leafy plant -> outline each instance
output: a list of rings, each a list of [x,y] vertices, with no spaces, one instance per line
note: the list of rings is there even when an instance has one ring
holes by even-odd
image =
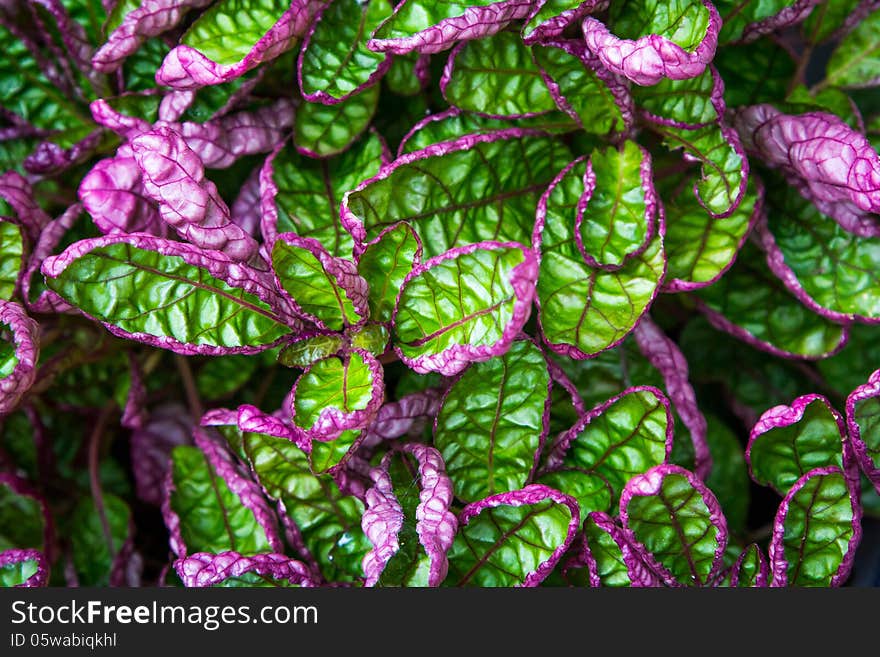
[[[880,511],[880,154],[880,10],[874,0],[674,0],[442,0],[153,0],[116,2],[39,0],[0,5],[0,422],[0,584],[7,586],[834,586],[858,584],[861,527]]]

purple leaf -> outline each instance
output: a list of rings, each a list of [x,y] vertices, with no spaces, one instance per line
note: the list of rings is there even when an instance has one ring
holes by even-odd
[[[229,210],[213,183],[204,178],[204,164],[180,134],[169,128],[161,128],[140,135],[131,142],[135,159],[143,175],[144,191],[158,204],[161,217],[187,240],[199,247],[223,252],[235,260],[246,261],[256,252],[257,246],[255,240],[230,219]]]
[[[234,423],[244,432],[259,433],[290,440],[306,453],[311,452],[311,437],[304,431],[291,422],[284,419],[281,412],[271,415],[264,413],[253,405],[246,404],[238,407]]]
[[[19,567],[26,573],[24,564],[28,562],[35,562],[35,570],[23,581],[13,586],[20,587],[43,587],[48,585],[49,575],[49,565],[42,552],[34,549],[8,549],[0,553],[0,577],[6,586],[6,578],[3,571],[10,570]]]
[[[605,24],[592,17],[585,18],[582,26],[586,44],[610,71],[624,76],[639,85],[648,86],[656,84],[664,78],[675,79],[685,79],[695,77],[701,73],[711,61],[715,54],[721,22],[718,12],[709,0],[700,0],[708,13],[707,26],[699,41],[684,47],[672,39],[675,25],[649,20],[643,30],[657,29],[663,33],[648,33],[632,39],[621,38],[613,34]],[[662,18],[668,19],[669,10],[656,2],[656,7]],[[638,8],[629,6],[627,10],[634,14],[638,13]]]
[[[144,379],[144,375],[140,363],[134,353],[129,352],[128,357],[130,382],[128,391],[119,424],[128,429],[134,430],[143,428],[147,414],[145,406],[147,401],[147,391]]]
[[[250,235],[255,237],[259,234],[261,221],[260,170],[258,166],[245,181],[230,208],[231,220],[235,223],[244,231]]]
[[[42,231],[29,259],[27,267],[22,276],[22,296],[27,307],[31,311],[37,313],[60,313],[74,311],[73,307],[65,301],[56,293],[50,290],[42,290],[36,299],[32,299],[31,292],[34,275],[39,272],[44,260],[52,254],[67,232],[79,217],[83,207],[79,204],[74,204],[69,208],[58,218],[50,221]]]
[[[366,507],[362,520],[363,530],[373,544],[373,549],[365,555],[363,562],[366,586],[376,586],[389,562],[401,548],[399,535],[405,523],[413,525],[429,562],[426,586],[438,586],[446,576],[448,566],[446,554],[453,542],[458,524],[456,517],[449,510],[453,498],[451,481],[446,474],[442,458],[436,449],[420,444],[408,444],[401,447],[402,451],[415,457],[418,464],[419,502],[415,510],[415,518],[406,518],[400,501],[395,494],[395,485],[410,488],[411,482],[393,482],[390,470],[391,461],[395,455],[394,451],[387,453],[379,465],[370,472],[374,484],[366,493]]]
[[[186,45],[179,45],[168,54],[156,74],[156,83],[178,89],[189,89],[226,82],[240,76],[264,62],[275,58],[292,47],[297,38],[304,35],[316,11],[324,4],[324,0],[293,0],[290,7],[268,31],[255,42],[249,52],[238,61],[226,64],[218,64],[193,47]]]
[[[706,439],[707,429],[706,420],[698,406],[693,388],[688,377],[688,364],[683,354],[675,342],[668,338],[664,333],[647,315],[635,328],[634,337],[641,352],[660,373],[664,380],[666,390],[680,418],[689,431],[695,454],[695,473],[705,480],[712,468],[712,459]]]
[[[880,427],[877,423],[877,411],[880,400],[880,369],[871,374],[866,383],[858,387],[849,394],[846,401],[846,420],[850,440],[861,469],[880,493]]]
[[[584,18],[588,14],[606,10],[610,0],[538,0],[526,18],[522,31],[522,39],[527,46],[545,42],[561,36],[569,26]]]
[[[191,433],[194,424],[185,408],[180,404],[172,402],[155,408],[149,414],[143,427],[132,432],[130,446],[131,462],[137,496],[149,504],[160,506],[163,500],[163,485],[170,471],[170,455],[173,448],[178,445],[192,444]]]
[[[33,383],[36,375],[36,364],[39,357],[40,333],[40,325],[28,316],[20,305],[14,302],[0,300],[0,326],[11,333],[11,344],[3,343],[2,355],[0,355],[0,405],[0,415],[6,414],[12,411]]]
[[[16,214],[10,220],[21,226],[34,242],[37,239],[41,231],[51,220],[49,216],[39,205],[35,200],[34,193],[29,183],[18,173],[14,171],[8,171],[0,175],[0,198],[6,201]]]
[[[810,112],[798,115],[787,115],[767,104],[748,107],[737,112],[734,121],[748,151],[758,156],[768,166],[780,169],[789,181],[806,198],[816,203],[821,211],[833,217],[845,229],[861,237],[880,237],[880,223],[865,213],[880,213],[880,157],[865,136],[855,131],[837,116],[823,112]]]
[[[137,8],[125,14],[121,22],[108,36],[107,42],[96,52],[92,59],[92,64],[96,70],[105,73],[111,73],[120,67],[125,58],[136,52],[144,41],[151,37],[156,36],[176,26],[183,18],[189,9],[203,7],[210,4],[212,0],[142,0]]]
[[[435,417],[441,406],[442,391],[436,388],[431,388],[426,390],[409,394],[397,400],[384,403],[377,413],[375,418],[365,430],[366,435],[362,446],[367,447],[374,446],[385,440],[391,440],[406,436],[415,437],[423,430],[427,421]]]
[[[367,44],[371,50],[401,55],[414,51],[425,54],[436,53],[450,48],[458,41],[483,38],[499,32],[510,22],[528,16],[532,8],[532,0],[501,0],[497,2],[483,1],[476,6],[442,0],[438,2],[425,2],[421,0],[404,0],[396,6],[393,14],[378,27]]]
[[[254,587],[260,580],[267,578],[278,581],[278,586],[315,586],[312,573],[303,563],[289,558],[282,554],[259,554],[251,556],[243,556],[236,552],[228,551],[217,554],[200,552],[176,561],[174,566],[185,587],[203,587],[222,586],[228,579],[238,580],[242,583],[225,585]],[[253,579],[247,578],[247,575],[257,576]]]
[[[32,174],[41,175],[56,174],[91,156],[99,145],[103,136],[101,129],[96,129],[66,149],[50,141],[44,141],[37,145],[34,151],[24,159],[23,164],[25,170]]]

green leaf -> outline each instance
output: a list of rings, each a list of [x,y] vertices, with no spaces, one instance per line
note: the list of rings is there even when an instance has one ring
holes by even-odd
[[[392,6],[385,0],[332,0],[321,14],[300,56],[300,68],[301,90],[306,97],[327,102],[338,101],[353,93],[375,78],[378,69],[386,59],[386,55],[369,50],[366,44],[374,30],[391,14]]]
[[[251,51],[256,43],[291,7],[289,0],[221,0],[202,13],[190,27],[181,39],[181,44],[194,48],[211,60],[221,65],[229,65],[240,61]]]
[[[872,325],[854,324],[849,327],[849,338],[845,347],[837,355],[818,361],[816,364],[826,383],[830,388],[844,397],[857,387],[865,383],[880,361],[880,327]]]
[[[521,584],[545,562],[549,560],[556,549],[565,543],[573,514],[567,506],[551,499],[547,499],[536,503],[506,504],[485,508],[460,528],[449,554],[449,572],[443,584],[450,586],[507,587]]]
[[[112,554],[104,531],[104,527],[100,514],[91,498],[82,498],[73,511],[70,520],[70,536],[73,565],[81,586],[108,586],[114,559],[129,535],[131,515],[131,511],[127,503],[115,495],[104,493],[103,498],[105,515],[110,532],[112,547]]]
[[[537,290],[540,307],[539,319],[544,337],[557,350],[587,355],[593,355],[617,343],[629,333],[653,300],[664,274],[665,263],[662,237],[657,233],[642,254],[632,258],[618,271],[606,271],[586,265],[575,240],[574,221],[577,205],[584,188],[583,181],[586,163],[581,159],[568,169],[548,193],[540,245],[541,259]]]
[[[610,484],[602,476],[577,468],[569,468],[564,466],[559,469],[549,472],[538,477],[537,482],[558,490],[563,491],[577,500],[582,518],[595,511],[607,512],[611,510],[613,501],[615,495]]]
[[[820,111],[835,114],[854,130],[859,132],[863,131],[862,123],[863,119],[854,102],[847,93],[837,88],[827,88],[811,91],[804,85],[798,85],[788,96],[785,103],[779,103],[779,108],[789,114],[801,114],[809,112]]]
[[[855,546],[853,542],[857,517],[856,502],[841,471],[835,468],[825,468],[812,471],[799,480],[786,497],[777,514],[770,550],[771,569],[773,574],[772,586],[815,587],[835,586],[843,583],[847,575]]]
[[[10,300],[14,294],[23,263],[24,249],[23,239],[20,227],[10,222],[0,219],[0,297],[4,300]]]
[[[729,529],[734,533],[741,533],[746,530],[750,496],[748,471],[744,454],[744,446],[728,425],[713,415],[706,413],[707,426],[707,440],[712,458],[712,469],[706,483],[716,496],[725,515]]]
[[[0,588],[8,588],[15,587],[22,584],[35,574],[39,568],[39,564],[36,559],[32,558],[16,562],[6,564],[0,568]]]
[[[121,242],[102,245],[99,238],[95,247],[82,253],[54,277],[47,277],[48,286],[73,305],[94,317],[129,333],[144,333],[163,341],[169,338],[181,344],[214,347],[255,347],[270,344],[289,331],[268,305],[256,296],[210,275],[206,269],[188,263],[181,257]]]
[[[258,75],[258,69],[246,73],[241,76],[223,83],[201,87],[195,91],[193,101],[180,117],[179,122],[189,121],[203,123],[214,117],[222,109],[227,106],[234,94],[238,93],[244,84],[252,80]]]
[[[538,66],[548,75],[559,88],[559,93],[577,117],[582,128],[591,133],[602,135],[623,130],[626,126],[626,122],[613,94],[604,80],[591,69],[575,54],[563,48],[537,45],[532,48],[532,53]]]
[[[127,91],[134,92],[145,91],[156,87],[155,76],[156,72],[171,49],[169,45],[164,42],[161,37],[155,37],[146,40],[137,51],[125,59],[122,69]]]
[[[372,322],[368,322],[352,333],[350,339],[352,347],[366,351],[377,357],[383,355],[387,349],[390,336],[390,332],[386,325]]]
[[[127,14],[140,7],[141,0],[120,0],[114,4],[111,10],[107,15],[103,27],[103,34],[105,38],[120,25]]]
[[[535,457],[547,434],[544,416],[550,380],[543,352],[530,341],[515,342],[506,354],[472,366],[449,388],[436,420],[434,446],[441,452],[457,498],[465,502],[472,502],[494,494],[522,488],[528,481],[535,464]]]
[[[419,587],[428,587],[430,560],[421,544],[417,530],[417,508],[420,503],[420,483],[418,462],[413,456],[404,452],[396,452],[391,459],[388,470],[394,495],[400,506],[403,516],[403,520],[397,536],[399,548],[388,561],[377,582],[377,586],[386,587],[398,586]]]
[[[315,253],[322,247],[318,244],[280,238],[274,242],[272,253],[272,267],[281,286],[294,300],[299,308],[311,318],[316,318],[320,325],[339,332],[343,327],[355,324],[361,319],[352,299],[352,293],[340,284],[339,272],[328,268],[325,258],[333,258],[327,254]]]
[[[411,36],[427,29],[444,20],[461,16],[469,7],[483,7],[498,3],[499,0],[446,0],[411,0],[400,6],[398,11],[374,33],[373,38],[378,39],[397,39]]]
[[[272,236],[277,233],[294,232],[301,236],[318,239],[333,256],[351,254],[353,242],[350,235],[341,225],[339,219],[339,205],[345,192],[354,189],[360,181],[374,175],[382,164],[383,148],[381,139],[371,132],[344,153],[331,159],[318,161],[302,156],[292,147],[287,145],[279,151],[272,161],[271,180],[277,188],[272,205],[277,214],[277,219],[272,227]]]
[[[487,240],[530,242],[536,205],[541,192],[570,157],[568,150],[559,140],[542,136],[530,136],[502,139],[489,135],[472,142],[461,143],[441,149],[443,154],[414,154],[408,158],[400,158],[362,190],[349,194],[342,210],[352,216],[347,220],[363,224],[363,242],[375,239],[384,228],[400,221],[408,221],[421,239],[427,257],[435,256],[456,246]],[[528,162],[529,166],[515,166],[519,162]]]
[[[655,213],[656,200],[651,181],[649,154],[632,141],[627,140],[621,148],[611,147],[593,152],[589,160],[595,177],[595,186],[579,221],[579,230],[584,253],[600,265],[618,268],[645,245],[650,230],[654,230]]]
[[[203,399],[210,400],[217,399],[231,395],[245,385],[256,372],[259,365],[258,359],[247,356],[226,355],[222,357],[210,359],[196,374],[196,386]]]
[[[341,581],[354,582],[363,576],[361,562],[371,545],[361,529],[360,521],[364,506],[356,497],[343,495],[330,476],[315,476],[310,470],[308,457],[295,445],[287,440],[254,433],[245,433],[243,439],[244,449],[260,483],[271,498],[281,501],[300,533],[304,546],[319,565],[325,578],[332,582]]]
[[[697,183],[695,190],[704,206],[716,217],[726,216],[734,211],[741,201],[747,181],[747,163],[736,132],[729,127],[713,124],[692,130],[656,124],[652,124],[651,128],[662,135],[665,146],[671,150],[682,150],[685,158],[689,160],[699,162],[701,166],[701,178]]]
[[[317,474],[324,474],[335,470],[343,461],[349,453],[362,432],[354,430],[348,430],[342,432],[338,437],[328,441],[314,441],[309,456],[309,463],[313,472]]]
[[[374,85],[334,105],[324,105],[320,103],[306,102],[302,103],[297,110],[294,121],[293,139],[296,146],[310,157],[327,157],[338,154],[350,147],[368,126],[377,108],[380,90],[380,86]]]
[[[369,283],[369,302],[371,318],[377,321],[386,322],[390,321],[399,291],[407,274],[420,263],[422,247],[413,229],[407,223],[400,223],[383,232],[377,240],[368,244],[358,260],[358,273]]]
[[[730,216],[722,219],[713,218],[707,210],[701,206],[690,185],[683,185],[671,196],[661,193],[667,221],[665,241],[668,261],[667,284],[677,289],[691,289],[711,284],[732,265],[751,227],[756,212],[760,210],[760,198],[752,178],[741,203]]]
[[[170,496],[170,508],[180,517],[180,532],[189,553],[206,552],[216,553],[231,550],[247,555],[273,551],[265,532],[255,516],[253,511],[244,505],[238,495],[231,490],[223,478],[217,475],[200,449],[188,446],[177,446],[172,451],[172,478],[174,489]]]
[[[880,42],[877,38],[877,33],[880,28],[880,9],[870,14],[858,23],[855,28],[842,39],[832,54],[827,66],[825,84],[847,87],[861,87],[872,86],[880,80]]]
[[[764,253],[752,243],[745,243],[733,267],[716,283],[699,291],[697,296],[711,312],[709,321],[725,320],[734,326],[720,327],[741,338],[745,332],[747,341],[755,340],[782,355],[807,358],[820,358],[837,350],[846,338],[846,328],[811,311],[798,301],[767,267]]]
[[[36,128],[48,131],[62,131],[88,128],[95,129],[85,108],[71,100],[46,77],[34,56],[22,40],[13,35],[6,27],[0,25],[0,77],[0,106],[16,114]]]
[[[791,270],[801,291],[800,298],[814,310],[828,316],[846,321],[854,315],[871,320],[880,320],[880,239],[857,237],[840,227],[838,223],[822,214],[813,204],[787,185],[778,185],[768,189],[767,227],[784,260],[784,266]]]
[[[799,0],[715,0],[715,4],[722,19],[722,29],[719,35],[719,44],[723,44],[740,39],[743,35],[745,28],[752,24],[772,17],[798,4]]]
[[[721,567],[721,556],[727,544],[726,524],[713,495],[695,476],[677,466],[660,466],[631,480],[621,500],[621,518],[634,537],[678,583],[690,586],[708,585]]]
[[[420,93],[422,89],[422,83],[418,75],[421,55],[414,52],[403,55],[393,55],[391,66],[383,79],[389,91],[399,96],[413,96]]]
[[[719,49],[713,62],[718,69],[725,84],[724,98],[727,105],[731,107],[781,101],[786,96],[789,82],[794,74],[796,64],[788,51],[769,38],[763,38],[746,45],[729,46]]]
[[[620,546],[612,535],[602,527],[599,526],[593,516],[588,516],[583,525],[584,535],[591,554],[596,563],[596,571],[602,587],[631,587],[633,583]]]
[[[821,2],[813,10],[802,25],[802,33],[808,42],[815,44],[825,41],[844,25],[846,21],[861,2],[861,0],[838,0],[831,2]]]
[[[655,85],[649,87],[634,86],[633,95],[640,109],[656,117],[677,123],[695,126],[711,123],[718,120],[719,116],[713,101],[713,93],[716,77],[711,67],[707,67],[701,74],[696,77],[683,80],[674,80],[665,78]]]
[[[672,442],[672,417],[668,402],[659,390],[651,388],[635,388],[627,391],[588,412],[560,440],[561,468],[575,470],[597,476],[606,482],[611,491],[612,501],[616,501],[630,478],[666,461]]]
[[[556,105],[528,48],[516,32],[500,32],[486,38],[467,41],[454,50],[440,86],[446,100],[451,104],[462,109],[497,117],[513,117],[537,114],[554,110]]]
[[[702,42],[707,32],[710,16],[709,12],[700,0],[631,0],[626,3],[611,4],[608,28],[620,38],[634,40],[649,34],[658,34],[678,45],[685,50],[692,51]]]
[[[738,576],[737,587],[744,588],[754,587],[762,585],[766,586],[766,581],[761,585],[761,580],[766,580],[766,574],[761,566],[766,567],[763,555],[759,546],[753,543],[746,547],[741,556],[741,560],[737,575]]]
[[[404,362],[418,371],[438,371],[450,375],[462,369],[467,360],[484,359],[480,354],[502,353],[525,318],[522,314],[523,302],[530,302],[535,267],[532,254],[519,246],[491,244],[487,246],[476,245],[459,253],[454,252],[410,279],[401,289],[393,323],[396,349]]]
[[[780,495],[789,490],[799,478],[812,469],[830,466],[843,467],[842,441],[843,437],[843,424],[838,414],[830,406],[826,398],[816,395],[807,395],[795,399],[790,406],[777,406],[767,411],[752,430],[747,454],[753,479],[760,484],[772,486]]]
[[[326,335],[322,333],[297,340],[283,347],[278,356],[278,362],[284,366],[291,367],[305,368],[317,361],[336,354],[344,347],[344,341],[342,336],[330,333]]]
[[[352,352],[343,359],[331,357],[315,362],[295,383],[293,407],[295,424],[301,428],[312,431],[325,440],[339,436],[342,429],[359,428],[366,425],[370,418],[364,418],[350,426],[344,424],[345,418],[358,417],[367,413],[369,407],[382,397],[382,379],[376,377],[373,367],[379,364],[374,359],[359,352]],[[381,377],[381,366],[378,371]]]
[[[9,484],[0,481],[0,552],[14,548],[25,548],[44,549],[45,521],[41,504],[36,498],[16,492]]]

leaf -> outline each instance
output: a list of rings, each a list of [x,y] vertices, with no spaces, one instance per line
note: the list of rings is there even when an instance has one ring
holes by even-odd
[[[0,552],[0,588],[13,587],[38,587],[47,585],[49,577],[49,565],[41,552],[31,549],[25,550],[12,549]]]
[[[813,9],[802,25],[801,32],[810,43],[817,44],[829,39],[850,27],[857,25],[868,15],[872,3],[859,0],[842,0],[838,2],[821,3]]]
[[[440,88],[444,98],[453,106],[497,118],[515,118],[535,115],[553,110],[556,106],[538,67],[532,58],[530,49],[524,45],[518,34],[511,32],[500,32],[490,37],[461,43],[450,54],[440,82]]]
[[[857,492],[851,489],[843,472],[835,466],[811,470],[798,479],[785,496],[777,511],[769,552],[772,587],[838,586],[846,582],[852,567],[856,548],[861,538],[861,512]]]
[[[296,546],[308,560],[318,565],[325,579],[330,582],[357,581],[362,576],[361,561],[371,545],[359,526],[364,507],[361,501],[354,497],[342,494],[329,475],[317,476],[310,471],[307,455],[290,441],[254,433],[246,432],[243,437],[244,449],[260,483],[271,498],[281,502],[286,513],[294,523],[298,538]]]
[[[846,401],[846,419],[849,436],[857,459],[862,470],[880,493],[880,422],[880,375],[876,370],[864,384],[859,386],[850,393]]]
[[[204,399],[218,399],[232,394],[246,384],[257,371],[259,364],[257,359],[241,356],[226,356],[209,360],[198,372],[196,376],[196,382],[197,388]]]
[[[637,84],[647,86],[655,84],[663,78],[686,79],[699,75],[714,56],[721,26],[721,20],[713,4],[707,0],[676,0],[668,2],[657,2],[653,0],[637,0],[626,5],[612,4],[607,26],[592,16],[585,17],[582,26],[586,44],[610,71],[624,76]]]
[[[340,471],[353,456],[355,452],[364,439],[363,431],[357,430],[345,430],[337,438],[327,441],[313,441],[309,455],[309,462],[311,470],[316,474],[331,474],[338,476]]]
[[[469,363],[487,360],[493,356],[505,353],[529,317],[537,272],[537,265],[534,254],[519,244],[507,242],[480,242],[451,250],[418,266],[408,274],[399,293],[393,319],[394,349],[404,363],[419,373],[436,372],[450,376],[462,370]]]
[[[331,357],[315,362],[297,379],[293,389],[292,413],[295,425],[306,430],[309,435],[318,441],[330,441],[336,439],[345,431],[365,428],[374,417],[383,400],[384,390],[382,365],[369,354],[358,349],[345,355],[343,359]]]
[[[424,54],[440,52],[451,47],[458,40],[477,39],[493,35],[511,21],[526,17],[531,9],[530,4],[512,0],[433,0],[427,3],[423,0],[407,0],[396,7],[394,13],[379,26],[368,43],[370,50],[400,54],[416,51]]]
[[[175,567],[185,587],[289,587],[312,586],[311,575],[303,564],[279,554],[259,554],[251,556],[244,556],[232,551],[226,551],[219,554],[197,553],[175,562]]]
[[[45,503],[24,481],[12,474],[0,473],[0,552],[12,549],[35,549],[40,551],[51,550],[52,531],[51,522]]]
[[[717,67],[725,84],[724,98],[727,105],[733,107],[778,101],[786,96],[788,84],[794,73],[796,65],[791,55],[786,49],[769,38],[764,38],[745,45],[730,45],[718,50],[712,65]]]
[[[272,242],[278,233],[294,232],[302,236],[318,239],[331,254],[338,256],[352,253],[352,236],[341,226],[339,218],[339,205],[345,192],[354,189],[361,180],[377,173],[383,161],[383,143],[377,135],[371,132],[338,157],[317,161],[302,156],[293,148],[287,145],[280,146],[266,161],[261,170],[260,190],[261,231],[266,242]]]
[[[880,323],[880,283],[876,275],[880,258],[880,237],[857,237],[823,214],[815,206],[792,189],[788,188],[767,193],[769,202],[766,222],[759,222],[757,229],[770,269],[803,304],[815,312],[831,320],[845,323],[855,320],[871,323]]]
[[[716,283],[698,292],[697,304],[714,326],[760,349],[781,357],[820,359],[836,353],[845,343],[848,335],[847,327],[832,322],[809,310],[792,295],[766,265],[763,253],[750,242],[743,246],[733,267]]]
[[[658,465],[645,473],[632,478],[627,484],[620,498],[620,517],[623,525],[635,541],[642,545],[650,556],[648,562],[663,576],[665,583],[692,586],[710,585],[719,572],[728,538],[726,522],[714,494],[693,474],[676,465]]]
[[[582,415],[571,429],[558,437],[548,460],[548,470],[553,471],[559,469],[580,472],[598,477],[610,488],[612,502],[616,502],[627,482],[634,476],[645,472],[652,467],[666,462],[672,450],[673,420],[669,402],[660,390],[648,386],[627,389]]]
[[[318,15],[304,43],[298,60],[297,71],[300,88],[306,101],[333,104],[341,101],[377,82],[391,65],[391,57],[367,49],[367,42],[374,30],[391,14],[392,6],[384,0],[332,0]]]
[[[834,466],[848,470],[854,465],[845,436],[844,420],[833,408],[828,400],[819,395],[812,394],[798,397],[789,406],[779,405],[767,410],[752,429],[746,453],[751,476],[758,483],[771,486],[781,494],[785,494],[799,478],[815,468]]]
[[[541,332],[545,342],[552,351],[575,358],[587,358],[620,342],[632,329],[653,301],[665,271],[665,263],[661,228],[642,254],[633,258],[620,270],[609,272],[587,266],[577,245],[573,228],[576,209],[584,187],[585,160],[579,159],[567,166],[557,177],[539,201],[533,245],[541,254],[537,291]]]
[[[292,3],[285,0],[221,0],[200,15],[183,36],[180,44],[168,54],[156,74],[157,83],[179,89],[188,89],[225,82],[240,76],[263,62],[274,58],[292,47],[298,37],[303,35],[316,11],[323,3],[316,0],[296,0]]]
[[[569,158],[567,148],[557,140],[530,132],[514,129],[482,135],[466,136],[454,141],[441,143],[402,156],[344,197],[341,210],[342,222],[360,244],[375,239],[384,228],[400,221],[407,221],[419,236],[427,257],[436,256],[454,247],[485,240],[528,242],[534,222],[535,205],[540,193]],[[512,166],[516,162],[530,162],[528,167]]]
[[[729,530],[736,535],[746,531],[750,501],[749,476],[743,447],[740,440],[727,424],[723,422],[714,415],[707,414],[706,418],[708,426],[706,436],[712,459],[712,469],[705,481],[707,486],[715,494],[724,513]]]
[[[643,554],[639,548],[629,543],[622,528],[618,526],[610,516],[601,512],[593,512],[588,515],[584,522],[583,528],[590,585],[606,587],[656,587],[661,585],[657,576],[647,565]]]
[[[77,242],[60,255],[45,259],[43,266],[49,288],[90,316],[102,321],[111,332],[185,354],[253,353],[265,349],[290,330],[272,306],[277,306],[276,294],[258,274],[243,264],[232,262],[220,253],[203,251],[193,246],[143,235],[121,234]],[[119,299],[128,299],[126,307],[118,303]]]
[[[391,65],[383,79],[389,91],[400,96],[414,96],[420,93],[430,80],[430,56],[413,52],[403,55],[397,55],[391,56]]]
[[[662,136],[666,147],[671,150],[682,150],[682,157],[687,161],[700,163],[701,178],[694,184],[694,191],[701,205],[709,211],[713,218],[724,218],[730,216],[740,204],[744,196],[748,182],[749,165],[737,131],[725,125],[718,123],[692,130],[652,123],[652,128]]]
[[[22,233],[20,227],[8,221],[0,219],[0,300],[10,300],[16,292],[19,277],[24,264],[24,246]]]
[[[849,339],[843,349],[835,355],[817,362],[816,365],[826,384],[829,388],[844,397],[866,381],[871,375],[880,356],[880,343],[877,339],[878,335],[878,328],[874,325],[854,324],[849,327]]]
[[[0,328],[2,328],[2,340],[0,340],[0,414],[6,414],[15,408],[21,398],[33,384],[37,374],[36,365],[39,359],[40,335],[40,326],[26,314],[23,308],[15,302],[7,301],[0,301]]]
[[[283,551],[275,519],[258,486],[245,476],[241,468],[223,451],[223,447],[201,429],[195,431],[197,447],[176,446],[171,453],[172,463],[163,509],[166,524],[171,534],[171,546],[179,558],[198,552],[218,553],[232,550],[244,555]]]
[[[522,30],[522,38],[527,45],[541,42],[551,37],[559,37],[568,26],[583,18],[583,16],[594,11],[601,11],[607,3],[603,0],[543,0],[540,2],[536,2],[534,7],[528,16]]]
[[[550,46],[537,45],[532,47],[532,54],[558,107],[578,122],[578,126],[591,133],[602,135],[622,131],[631,125],[633,117],[632,98],[624,81],[605,70],[582,42],[573,40],[558,40]]]
[[[464,507],[459,517],[460,528],[449,554],[449,573],[445,581],[445,585],[487,587],[510,586],[536,586],[550,573],[573,540],[579,525],[579,515],[576,502],[570,497],[541,485],[533,484],[520,490],[495,495]]]
[[[272,249],[272,265],[278,285],[288,293],[299,311],[307,318],[323,328],[339,331],[345,326],[351,326],[369,315],[367,300],[368,283],[357,274],[356,265],[349,260],[332,257],[316,239],[299,237],[292,233],[283,233],[277,237]]]
[[[664,289],[671,291],[688,291],[706,287],[717,282],[732,266],[749,233],[763,210],[763,186],[754,175],[741,202],[731,215],[722,219],[713,218],[687,186],[682,186],[671,198],[661,190],[660,195],[666,215],[666,241],[668,268]]]
[[[161,506],[163,497],[163,486],[170,469],[170,454],[175,445],[190,444],[193,423],[186,410],[181,404],[172,402],[151,408],[147,418],[142,427],[133,431],[130,438],[131,465],[138,498],[157,507]]]
[[[653,185],[650,154],[629,139],[620,147],[593,151],[585,178],[589,178],[588,188],[592,188],[588,197],[584,195],[578,205],[575,223],[575,238],[588,266],[606,269],[619,269],[626,261],[643,252],[648,246],[655,232],[657,200]]]
[[[724,102],[724,84],[717,70],[711,64],[699,75],[693,78],[682,80],[664,79],[654,86],[634,88],[633,95],[642,115],[649,121],[685,129],[696,129],[718,121],[723,116]]]
[[[716,4],[723,23],[720,39],[721,43],[732,41],[749,41],[765,33],[774,31],[803,20],[821,0],[749,0],[745,2],[734,0],[718,0]]]
[[[103,510],[111,536],[106,536],[101,514],[91,498],[82,498],[73,510],[70,519],[70,540],[72,556],[72,562],[79,584],[83,586],[109,586],[115,563],[134,528],[131,510],[125,501],[114,495],[103,493]],[[112,551],[108,544],[112,542]]]
[[[456,517],[448,510],[452,499],[452,483],[444,471],[443,460],[436,449],[416,444],[406,444],[401,450],[388,452],[378,467],[373,469],[370,474],[373,484],[366,494],[367,506],[361,524],[374,547],[363,560],[366,586],[438,586],[446,576],[448,567],[446,554],[452,544],[458,525]]]
[[[361,91],[334,105],[324,105],[320,103],[310,102],[303,103],[297,110],[294,123],[293,141],[300,153],[309,157],[318,158],[327,157],[338,154],[349,148],[368,126],[376,111],[380,91],[380,87],[375,85]]]
[[[336,333],[328,331],[319,331],[321,332],[299,334],[292,342],[285,345],[278,354],[278,363],[288,367],[298,367],[304,369],[316,361],[338,354],[344,347],[344,338]]]
[[[739,556],[732,570],[730,586],[735,587],[755,587],[762,588],[767,586],[769,579],[769,569],[767,560],[759,546],[753,543],[746,547]]]
[[[369,303],[370,317],[376,321],[390,322],[398,293],[411,269],[421,263],[422,245],[415,231],[407,223],[401,222],[384,229],[376,239],[367,244],[357,260],[358,273],[367,281],[369,288]]]
[[[536,457],[546,438],[548,429],[546,415],[551,381],[544,356],[540,349],[528,340],[514,343],[504,355],[471,365],[447,391],[435,422],[434,445],[441,453],[458,499],[467,502],[474,502],[488,496],[521,488],[528,482],[535,467]]]
[[[833,52],[828,63],[825,84],[845,87],[868,87],[876,85],[880,79],[880,46],[877,42],[876,35],[880,22],[880,11],[874,11],[856,25],[855,29],[844,36]]]

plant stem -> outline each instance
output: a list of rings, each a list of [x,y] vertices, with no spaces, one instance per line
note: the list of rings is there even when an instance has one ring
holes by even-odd
[[[188,359],[180,354],[174,354],[175,362],[181,377],[184,387],[190,412],[197,422],[204,414],[204,409],[200,399],[195,381]]]
[[[88,463],[90,487],[91,493],[95,507],[98,513],[107,545],[109,555],[114,558],[114,550],[111,529],[106,514],[99,474],[99,461],[101,440],[111,415],[115,407],[115,402],[108,402],[102,409],[93,430],[90,435],[88,445]]]

